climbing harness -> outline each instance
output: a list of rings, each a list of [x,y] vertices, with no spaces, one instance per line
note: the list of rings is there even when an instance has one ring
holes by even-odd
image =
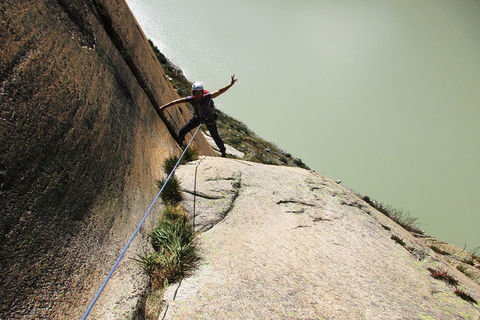
[[[159,191],[154,198],[139,224],[132,235],[128,242],[125,246],[105,279],[94,297],[86,311],[83,315],[81,319],[84,320],[86,319],[93,308],[100,295],[103,291],[108,281],[109,281],[129,247],[138,233],[141,227],[150,213],[154,205],[160,196],[166,185],[170,179],[173,175],[176,169],[183,158],[187,150],[191,144],[196,135],[199,130],[200,126],[198,126],[196,130],[177,162],[165,181],[163,185]]]

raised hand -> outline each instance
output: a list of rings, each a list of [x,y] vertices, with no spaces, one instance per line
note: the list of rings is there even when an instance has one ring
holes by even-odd
[[[232,75],[231,78],[231,84],[229,85],[232,85],[239,80],[237,79],[235,79],[235,75]]]

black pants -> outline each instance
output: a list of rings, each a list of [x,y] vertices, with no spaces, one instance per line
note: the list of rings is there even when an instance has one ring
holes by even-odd
[[[218,130],[216,124],[215,119],[208,119],[203,121],[195,116],[189,120],[186,125],[182,127],[179,133],[179,144],[182,145],[184,139],[186,134],[190,131],[195,128],[203,122],[205,123],[211,135],[219,149],[221,153],[225,153],[225,147],[223,142],[218,133]]]

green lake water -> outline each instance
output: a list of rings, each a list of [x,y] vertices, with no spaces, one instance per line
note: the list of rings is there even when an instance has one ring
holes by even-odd
[[[420,228],[442,240],[472,249],[480,245],[480,0],[463,1],[429,0],[421,1],[285,0],[243,1],[219,0],[190,1],[180,0],[126,0],[147,35],[174,63],[183,69],[189,79],[203,81],[207,89],[212,91],[228,84],[230,75],[235,73],[240,81],[216,102],[217,107],[245,123],[259,135],[300,158],[313,169],[334,179],[341,179],[346,186],[382,202],[404,210],[418,218]]]

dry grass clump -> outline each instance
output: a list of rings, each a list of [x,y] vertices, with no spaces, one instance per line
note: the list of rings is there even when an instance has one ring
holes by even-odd
[[[457,280],[450,275],[445,270],[428,268],[433,278],[443,281],[450,285],[454,286],[455,290],[454,291],[455,294],[464,300],[468,302],[477,304],[477,301],[469,294],[462,289],[458,287],[458,280]],[[466,274],[465,271],[465,267],[461,266],[457,266],[457,269],[462,272]]]
[[[455,286],[458,285],[458,280],[457,280],[446,271],[445,270],[428,268],[428,269],[430,272],[432,277],[436,279],[441,280],[447,283],[447,284]]]
[[[477,301],[470,295],[463,290],[458,288],[456,288],[456,290],[454,292],[455,294],[464,300],[471,303],[477,304]]]

